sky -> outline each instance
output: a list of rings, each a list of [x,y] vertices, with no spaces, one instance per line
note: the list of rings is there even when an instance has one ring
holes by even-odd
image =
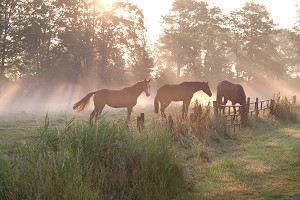
[[[160,30],[160,25],[161,15],[169,14],[167,12],[171,9],[173,0],[128,0],[135,4],[141,9],[142,9],[146,19],[146,25],[148,30],[149,38],[149,42],[154,42],[158,38]],[[271,17],[274,21],[278,25],[277,28],[287,28],[291,29],[296,21],[296,11],[297,7],[296,6],[300,1],[300,0],[254,0],[254,2],[265,5]],[[220,7],[222,11],[227,14],[233,10],[237,8],[241,8],[247,0],[206,0],[210,6],[214,5]]]

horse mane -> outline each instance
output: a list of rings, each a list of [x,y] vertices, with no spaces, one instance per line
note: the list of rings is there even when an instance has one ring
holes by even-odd
[[[131,89],[143,82],[145,80],[140,80],[142,81],[139,81],[134,84],[130,86],[124,87],[123,90]]]

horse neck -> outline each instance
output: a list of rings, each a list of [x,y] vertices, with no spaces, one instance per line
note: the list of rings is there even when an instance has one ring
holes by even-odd
[[[143,87],[142,83],[139,82],[130,87],[128,89],[132,91],[134,97],[138,98],[139,96],[143,91]]]
[[[194,92],[196,92],[200,90],[203,90],[203,83],[199,82],[194,82],[192,87]]]

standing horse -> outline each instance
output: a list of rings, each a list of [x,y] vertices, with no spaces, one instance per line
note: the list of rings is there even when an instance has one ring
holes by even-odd
[[[162,117],[166,117],[165,110],[169,105],[172,101],[183,101],[182,116],[183,119],[187,114],[189,105],[194,93],[200,90],[204,91],[210,98],[212,95],[208,82],[185,82],[175,85],[165,85],[159,88],[155,97],[154,102],[155,113],[159,113],[159,101],[161,105],[161,113]]]
[[[83,111],[89,103],[89,99],[94,95],[94,109],[92,113],[90,115],[90,123],[96,114],[96,120],[102,111],[106,104],[107,105],[114,108],[128,107],[127,108],[127,119],[130,119],[131,113],[133,108],[137,103],[137,99],[143,91],[145,92],[147,97],[150,96],[150,80],[145,80],[137,82],[132,86],[124,88],[120,90],[114,90],[104,89],[89,93],[82,99],[78,102],[73,105],[73,109],[78,111],[79,112]]]
[[[217,101],[219,105],[226,105],[228,100],[229,100],[233,103],[231,104],[234,105],[237,103],[239,103],[242,107],[242,112],[244,112],[244,110],[246,103],[246,96],[243,87],[239,84],[234,84],[228,81],[223,81],[219,83],[218,82],[217,91]],[[234,106],[234,114],[236,114],[236,109]],[[224,98],[224,102],[222,102],[223,96]]]

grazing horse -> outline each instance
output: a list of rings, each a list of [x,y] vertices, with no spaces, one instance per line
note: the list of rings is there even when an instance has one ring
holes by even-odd
[[[165,110],[169,105],[172,101],[183,101],[182,116],[183,119],[187,114],[189,105],[194,93],[200,90],[204,91],[210,98],[212,95],[208,82],[185,82],[175,85],[170,85],[168,84],[163,86],[159,88],[155,97],[154,102],[155,113],[159,113],[159,101],[161,105],[161,113],[162,117],[166,117]]]
[[[223,81],[219,83],[218,82],[217,91],[217,101],[219,105],[226,105],[228,100],[229,100],[233,103],[231,104],[234,105],[237,103],[238,103],[243,106],[241,107],[244,108],[245,108],[246,102],[246,96],[243,87],[239,84],[234,84],[228,81]],[[234,114],[236,114],[236,109],[234,106]],[[224,102],[222,102],[223,96],[224,98]],[[244,112],[243,110],[242,108],[242,112]]]
[[[143,91],[145,92],[147,97],[150,96],[150,80],[145,80],[137,82],[133,86],[127,87],[124,88],[120,90],[116,90],[104,89],[89,93],[82,99],[78,102],[73,105],[73,109],[78,111],[79,112],[83,111],[89,103],[89,99],[94,95],[94,109],[92,113],[90,115],[90,123],[96,114],[96,120],[102,111],[106,104],[107,105],[114,108],[128,107],[127,108],[127,119],[130,119],[131,113],[133,108],[137,103],[137,99]]]

